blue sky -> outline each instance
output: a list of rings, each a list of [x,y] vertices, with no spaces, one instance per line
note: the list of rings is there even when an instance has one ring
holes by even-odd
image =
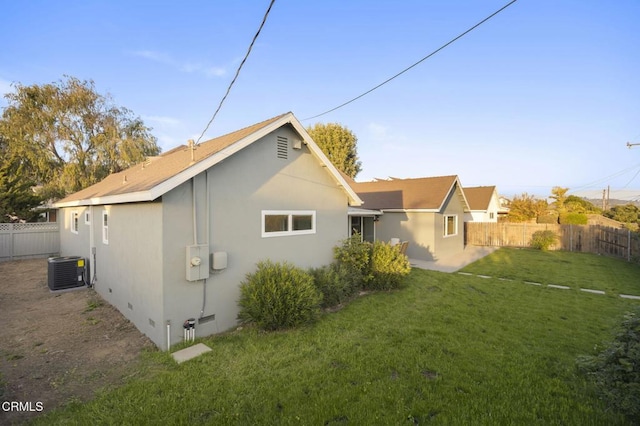
[[[506,4],[507,0],[369,1],[310,1],[276,0],[267,22],[231,93],[205,137],[211,138],[291,110],[305,125],[338,121],[357,134],[359,155],[364,167],[357,180],[391,176],[412,177],[458,174],[464,186],[495,185],[505,196],[526,192],[546,197],[553,186],[569,187],[574,193],[590,190],[599,195],[610,184],[613,195],[624,189],[628,198],[640,198],[640,148],[627,149],[626,142],[640,142],[640,2],[636,0],[520,0],[485,24],[385,86],[347,106],[313,120],[302,120],[330,109],[362,93],[409,66]],[[11,90],[11,83],[42,84],[60,80],[65,75],[94,80],[97,90],[143,118],[165,151],[200,135],[215,110],[260,23],[270,0],[169,2],[168,1],[3,1],[0,17],[0,94]]]

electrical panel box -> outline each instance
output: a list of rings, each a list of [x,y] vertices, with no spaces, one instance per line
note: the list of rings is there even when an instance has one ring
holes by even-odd
[[[186,247],[186,281],[194,281],[203,280],[209,278],[209,245],[192,245]]]
[[[212,270],[222,270],[227,268],[227,264],[228,258],[227,252],[214,252],[211,256],[212,260],[211,262],[211,266]]]

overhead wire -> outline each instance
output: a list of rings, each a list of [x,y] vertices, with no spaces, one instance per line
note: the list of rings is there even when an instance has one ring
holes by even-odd
[[[235,74],[219,104],[213,115],[209,121],[205,128],[196,141],[196,145],[198,144],[216,117],[228,95],[229,95],[231,89],[237,79],[242,68],[250,54],[254,45],[264,26],[274,3],[275,3],[275,0],[271,0],[271,1],[265,13],[261,23],[256,33],[253,38],[245,55],[238,67]]]
[[[319,114],[305,118],[301,121],[309,120],[320,117],[343,107],[361,98],[383,86],[403,74],[410,70],[452,44],[464,36],[477,28],[516,2],[518,0],[513,0],[508,3],[490,15],[468,29],[419,60],[381,83],[361,94],[333,108]]]
[[[637,164],[604,177],[600,178],[596,180],[572,189],[568,192],[573,192],[579,190],[595,186],[603,183],[610,179],[618,177],[636,169],[639,169],[635,176],[626,184],[628,185],[640,172],[640,163]]]

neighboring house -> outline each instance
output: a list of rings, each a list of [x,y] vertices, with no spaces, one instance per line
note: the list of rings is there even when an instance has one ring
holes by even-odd
[[[409,242],[407,254],[409,258],[423,260],[433,260],[463,252],[464,247],[464,228],[463,224],[464,212],[468,210],[468,204],[457,176],[445,176],[410,179],[401,179],[377,180],[370,182],[356,182],[349,179],[349,184],[355,189],[358,195],[364,202],[363,207],[367,209],[361,216],[365,226],[364,235],[375,233],[375,239],[389,241],[393,238]],[[349,220],[352,228],[358,217],[357,208],[352,208]],[[374,231],[367,231],[367,224],[374,227]]]
[[[349,207],[361,205],[361,200],[323,153],[291,112],[194,146],[181,146],[107,178],[56,203],[59,209],[61,256],[79,255],[90,259],[92,275],[96,273],[95,290],[107,301],[116,307],[159,347],[164,349],[182,339],[184,321],[196,318],[196,335],[201,336],[222,332],[237,324],[239,285],[261,260],[286,261],[304,268],[321,266],[332,262],[332,248],[349,234],[345,221]]]
[[[495,186],[480,186],[478,187],[467,187],[463,188],[467,200],[469,204],[469,211],[465,215],[465,222],[497,222],[499,214],[501,211],[500,199]]]

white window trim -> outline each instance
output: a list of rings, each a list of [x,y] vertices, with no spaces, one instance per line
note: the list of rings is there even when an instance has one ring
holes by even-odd
[[[79,215],[77,211],[72,211],[70,217],[70,229],[72,233],[76,234],[80,233],[78,232],[79,226]]]
[[[444,238],[453,237],[458,235],[458,215],[444,215],[443,218],[443,236]],[[447,228],[448,218],[450,218],[451,217],[455,218],[454,219],[454,233],[450,234],[447,234]]]
[[[91,221],[91,215],[90,210],[88,210],[84,212],[84,222],[86,225],[90,225]]]
[[[316,234],[316,210],[263,210],[261,216],[261,234],[263,238],[290,236]],[[270,232],[265,232],[265,217],[269,215],[288,215],[288,231]],[[292,230],[293,226],[293,215],[311,215],[312,219],[312,228],[308,230]]]
[[[101,224],[102,228],[102,243],[108,245],[109,243],[109,239],[108,241],[109,235],[109,223],[108,225],[109,217],[109,213],[107,210],[103,210],[102,213],[102,220]],[[107,224],[105,227],[104,223],[104,219],[106,215],[107,219]]]

